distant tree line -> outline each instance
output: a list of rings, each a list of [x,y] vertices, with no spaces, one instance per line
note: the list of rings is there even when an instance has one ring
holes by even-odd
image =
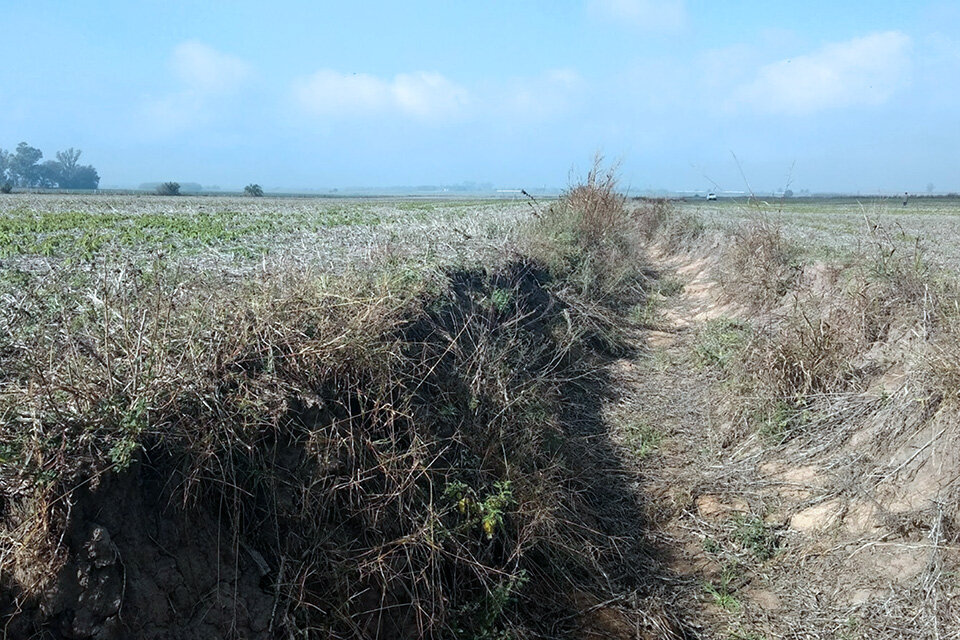
[[[78,149],[71,148],[55,153],[56,160],[41,161],[43,154],[39,149],[33,147],[22,141],[13,152],[0,149],[0,186],[30,188],[97,189],[100,178],[94,166],[78,164],[82,152]]]

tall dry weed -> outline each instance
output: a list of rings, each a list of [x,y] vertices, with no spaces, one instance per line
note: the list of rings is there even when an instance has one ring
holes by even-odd
[[[774,305],[787,293],[797,285],[802,276],[802,265],[799,259],[799,249],[785,238],[780,223],[768,217],[761,217],[736,229],[730,234],[723,252],[720,279],[725,290],[739,301],[758,309]]]
[[[618,191],[617,165],[604,169],[602,158],[598,156],[584,180],[570,187],[560,199],[532,220],[525,234],[528,254],[544,264],[560,279],[574,287],[581,294],[589,298],[610,301],[636,291],[638,276],[642,267],[642,232],[638,219],[627,209],[625,196]]]

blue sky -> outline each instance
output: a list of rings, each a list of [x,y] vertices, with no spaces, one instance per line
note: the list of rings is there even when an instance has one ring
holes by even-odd
[[[784,188],[857,192],[960,191],[960,2],[785,3],[628,0],[533,0],[526,2],[299,2],[59,1],[35,0],[4,7],[4,69],[0,92],[0,147],[10,149],[23,139],[52,156],[58,148],[79,147],[100,172],[103,186],[172,179],[234,187],[257,181],[267,187],[379,186],[491,181],[502,187],[562,186],[599,151],[622,162],[623,181],[633,189],[745,189],[768,191]]]

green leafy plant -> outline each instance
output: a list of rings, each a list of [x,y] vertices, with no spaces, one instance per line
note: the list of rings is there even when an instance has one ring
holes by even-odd
[[[468,603],[462,606],[457,613],[460,622],[455,628],[457,637],[467,640],[508,640],[512,637],[509,632],[499,629],[499,622],[505,609],[515,603],[517,593],[529,580],[526,570],[521,570],[516,575],[502,581],[495,586],[480,600]]]
[[[116,471],[122,471],[130,466],[134,460],[136,452],[142,448],[135,436],[131,435],[125,435],[115,442],[108,452],[108,457]]]
[[[642,327],[650,328],[655,326],[659,317],[660,302],[653,295],[645,298],[642,302],[633,306],[630,310],[629,317],[632,322]]]
[[[732,537],[735,542],[743,549],[748,551],[761,561],[770,560],[778,551],[779,541],[773,528],[757,515],[737,515],[734,520],[735,526]]]
[[[455,502],[457,510],[470,526],[477,526],[482,530],[487,539],[492,539],[498,529],[502,528],[506,511],[514,502],[511,482],[506,480],[494,483],[493,491],[481,499],[474,490],[463,482],[455,481],[448,484],[444,491],[444,496]]]
[[[730,612],[735,612],[740,610],[742,605],[740,601],[735,595],[735,589],[732,585],[736,575],[734,567],[730,566],[725,566],[722,571],[717,582],[708,582],[704,583],[703,588],[706,593],[710,595],[715,605]]]
[[[749,326],[743,323],[729,318],[719,318],[708,322],[698,336],[694,351],[700,362],[707,365],[723,368],[729,365],[742,350],[746,343],[749,332]]]
[[[657,280],[656,289],[659,294],[667,297],[671,297],[679,294],[683,292],[685,286],[683,281],[678,278],[670,276],[666,276]]]
[[[776,400],[772,405],[763,407],[757,411],[757,420],[759,424],[758,433],[772,443],[779,443],[785,441],[793,433],[805,423],[806,412],[802,407],[802,398],[788,400]]]
[[[490,295],[492,305],[498,312],[503,313],[507,311],[513,299],[513,293],[511,290],[502,288],[495,288]]]
[[[645,421],[630,426],[627,430],[626,441],[638,458],[644,458],[651,455],[663,441],[663,434]]]

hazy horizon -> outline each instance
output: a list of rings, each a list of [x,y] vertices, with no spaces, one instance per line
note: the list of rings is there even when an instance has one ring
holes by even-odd
[[[744,2],[733,8],[693,1],[603,0],[455,5],[440,2],[340,4],[294,2],[225,4],[78,2],[67,5],[45,0],[8,7],[4,19],[8,50],[15,52],[0,91],[0,148],[11,150],[22,140],[43,150],[45,159],[70,146],[84,150],[82,161],[96,166],[103,186],[135,187],[146,182],[180,180],[233,189],[251,182],[290,189],[366,188],[487,181],[500,188],[561,188],[569,174],[585,172],[596,150],[622,163],[623,185],[634,191],[735,190],[876,193],[960,191],[960,6],[953,2],[872,3],[868,10],[821,1],[786,7],[776,3]]]

